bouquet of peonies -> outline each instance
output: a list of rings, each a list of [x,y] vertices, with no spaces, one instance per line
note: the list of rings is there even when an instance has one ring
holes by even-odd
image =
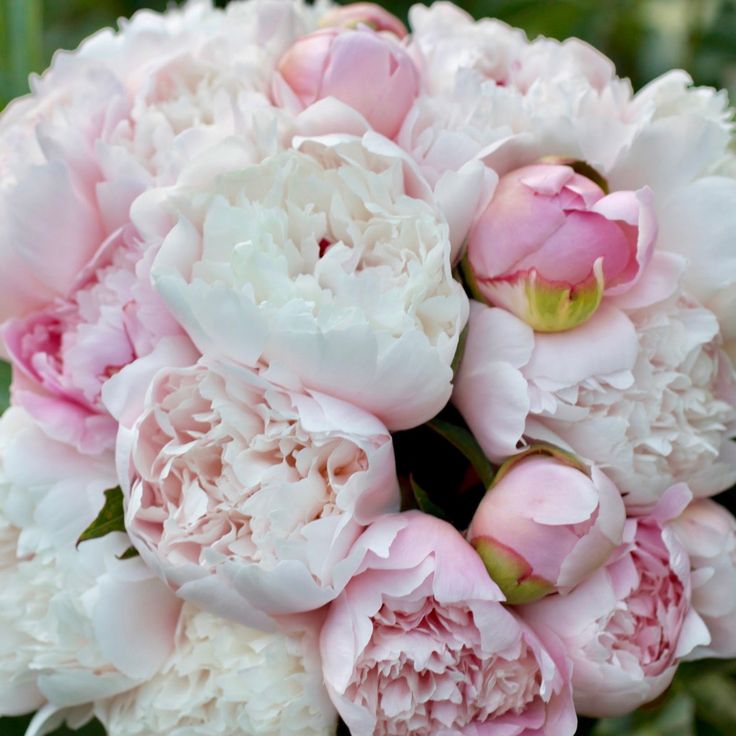
[[[577,716],[624,715],[664,693],[683,659],[736,656],[736,520],[713,497],[736,481],[736,259],[736,156],[732,149],[732,112],[723,93],[693,87],[685,72],[671,72],[635,94],[607,59],[580,41],[533,40],[494,20],[475,21],[448,2],[411,8],[411,31],[375,4],[307,6],[296,0],[245,0],[220,9],[199,1],[161,15],[146,11],[64,53],[0,119],[0,315],[4,355],[13,365],[12,405],[0,421],[0,716],[36,712],[28,736],[98,718],[111,736],[333,735],[339,727],[354,736],[569,736]]]

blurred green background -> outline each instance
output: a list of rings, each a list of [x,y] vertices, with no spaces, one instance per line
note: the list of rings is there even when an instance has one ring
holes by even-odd
[[[477,17],[493,16],[526,30],[531,38],[539,34],[559,38],[577,36],[596,46],[615,61],[620,75],[631,79],[636,89],[673,66],[687,69],[698,84],[726,87],[736,100],[736,0],[472,0],[458,3]],[[174,3],[159,0],[0,0],[0,108],[14,97],[27,91],[28,73],[44,70],[56,48],[73,48],[90,33],[146,6],[160,10]],[[578,733],[606,736],[736,736],[736,662],[704,662],[683,666],[670,692],[658,702],[627,718],[596,722],[583,721]],[[0,719],[0,736],[22,736],[29,718]],[[9,377],[7,366],[0,364],[0,414],[6,406]],[[405,20],[410,0],[392,0],[383,4]],[[94,723],[76,734],[96,736],[105,732]],[[721,498],[732,510],[736,510],[734,492]],[[73,733],[62,729],[57,735]]]

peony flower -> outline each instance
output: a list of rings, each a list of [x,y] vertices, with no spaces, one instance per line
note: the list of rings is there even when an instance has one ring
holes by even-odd
[[[196,366],[158,371],[147,398],[145,409],[128,442],[119,445],[119,454],[130,445],[129,480],[127,484],[126,528],[146,561],[186,600],[244,624],[271,627],[269,616],[317,609],[338,595],[360,561],[351,549],[364,527],[380,514],[398,508],[399,494],[390,434],[379,421],[359,409],[315,392],[303,396],[278,388],[247,369],[227,366],[203,359]],[[124,462],[121,473],[129,473]]]
[[[736,480],[736,448],[729,438],[736,434],[736,396],[732,365],[721,348],[716,316],[682,296],[645,309],[623,310],[604,304],[586,324],[564,333],[534,335],[530,327],[509,313],[474,303],[464,357],[456,378],[455,403],[489,457],[499,460],[516,453],[523,436],[569,448],[581,457],[600,466],[622,491],[628,509],[650,508],[669,485],[687,480],[695,496],[708,496],[729,488]]]
[[[388,31],[400,38],[404,38],[407,34],[407,29],[401,21],[381,6],[370,2],[357,2],[341,6],[337,6],[328,10],[320,20],[320,27],[356,27],[362,24],[370,27],[377,31]]]
[[[557,452],[553,457],[537,456],[533,449],[529,455],[512,459],[500,469],[492,486],[488,489],[471,522],[467,537],[483,560],[489,573],[504,593],[507,602],[514,604],[530,602],[555,591],[568,592],[607,561],[614,549],[621,543],[625,520],[625,510],[618,490],[598,468],[593,467],[590,472]]]
[[[419,90],[419,77],[413,62],[392,34],[376,32],[363,23],[355,29],[333,27],[324,28],[297,40],[279,62],[278,73],[274,78],[273,92],[277,104],[297,112],[324,98],[333,97],[358,111],[373,129],[391,139],[396,135]]]
[[[567,661],[554,637],[545,638],[545,643],[499,602],[504,598],[487,574],[480,559],[453,526],[415,511],[383,518],[373,524],[357,544],[364,552],[363,563],[344,591],[329,608],[320,641],[325,681],[334,704],[353,736],[380,736],[409,733],[419,736],[501,733],[513,736],[536,733],[552,736],[575,733],[576,720],[569,693]]]
[[[110,736],[149,736],[153,734],[208,736],[214,732],[223,736],[276,736],[326,736],[335,732],[336,716],[322,684],[317,645],[312,634],[266,633],[228,622],[185,603],[178,626],[175,649],[160,671],[151,679],[134,690],[97,703],[95,713]]]
[[[76,540],[97,515],[104,502],[103,490],[116,485],[110,454],[90,458],[48,438],[24,411],[11,407],[0,420],[0,533],[2,557],[0,576],[0,715],[14,715],[32,711],[47,701],[49,711],[78,706],[130,689],[153,675],[171,653],[175,625],[181,604],[139,559],[117,559],[131,545],[125,534],[117,532],[76,546]]]
[[[572,681],[576,710],[581,714],[598,717],[624,715],[661,694],[671,682],[679,660],[709,640],[707,629],[691,604],[691,583],[688,557],[667,522],[678,515],[692,496],[686,486],[678,484],[664,494],[651,514],[628,520],[627,543],[617,557],[566,596],[551,596],[521,609],[523,619],[538,630],[550,629],[561,638],[572,663]]]
[[[733,339],[736,322],[730,297],[736,283],[736,256],[730,235],[736,228],[736,211],[729,205],[736,197],[736,159],[731,148],[733,117],[726,92],[693,87],[691,78],[682,71],[669,72],[634,94],[629,80],[617,78],[612,62],[590,46],[575,39],[559,42],[541,37],[529,43],[522,32],[486,18],[478,21],[448,3],[434,3],[431,7],[415,6],[410,13],[412,33],[409,51],[420,71],[423,87],[396,140],[413,157],[431,182],[472,162],[482,161],[500,176],[550,156],[585,162],[607,181],[611,193],[652,188],[655,219],[659,224],[656,251],[685,257],[683,288],[716,314],[727,337]]]
[[[184,183],[171,190],[168,201],[178,223],[168,232],[152,270],[157,288],[201,352],[248,366],[266,365],[277,383],[307,387],[352,403],[379,417],[391,430],[415,426],[434,416],[446,403],[451,392],[451,363],[467,316],[467,300],[459,284],[452,278],[447,224],[433,208],[431,194],[393,152],[373,153],[356,139],[345,138],[337,141],[304,141],[301,151],[288,151],[214,181]],[[407,190],[430,200],[409,196]]]
[[[690,558],[693,591],[692,598],[693,608],[700,614],[709,630],[711,639],[708,646],[698,648],[690,655],[690,659],[706,657],[736,657],[736,521],[726,508],[711,500],[697,500],[689,505],[681,515],[670,524]]]
[[[606,195],[596,183],[566,165],[543,163],[521,168],[502,177],[491,202],[478,219],[469,237],[468,260],[479,296],[492,303],[510,310],[537,330],[548,332],[572,328],[587,320],[597,308],[603,295],[620,293],[631,288],[650,261],[656,236],[656,226],[652,211],[652,192],[647,188],[634,192],[618,192]]]

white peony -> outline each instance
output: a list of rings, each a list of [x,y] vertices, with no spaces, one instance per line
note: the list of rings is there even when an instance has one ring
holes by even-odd
[[[94,460],[48,438],[22,410],[11,409],[0,419],[0,652],[0,715],[30,712],[49,700],[51,710],[73,707],[129,689],[155,673],[170,652],[180,603],[138,559],[116,559],[131,544],[121,532],[75,546],[76,539],[102,508],[104,490],[116,485],[110,454]]]
[[[314,634],[269,634],[226,621],[187,604],[183,608],[174,652],[158,674],[149,681],[131,692],[97,703],[96,714],[111,736],[151,736],[155,734],[170,736],[242,736],[331,736],[336,730],[336,715],[324,688]]]
[[[686,481],[696,496],[708,496],[729,488],[736,480],[736,445],[729,439],[736,435],[736,393],[733,366],[721,346],[717,320],[711,312],[688,299],[675,298],[651,308],[627,312],[605,305],[585,324],[569,332],[535,335],[528,326],[509,313],[474,303],[464,359],[458,374],[454,401],[489,456],[499,459],[516,453],[523,436],[562,445],[602,467],[621,489],[628,508],[649,508],[670,485]]]
[[[370,133],[363,139],[341,137],[339,141],[305,141],[300,151],[289,151],[217,178],[192,176],[168,192],[169,207],[178,221],[166,237],[152,270],[157,288],[200,351],[248,366],[263,365],[274,380],[296,387],[300,384],[352,403],[376,415],[392,430],[416,426],[434,416],[445,404],[451,392],[451,365],[467,315],[467,298],[451,274],[448,225],[437,212],[426,186],[386,142],[385,153],[372,152],[369,147],[384,140]]]

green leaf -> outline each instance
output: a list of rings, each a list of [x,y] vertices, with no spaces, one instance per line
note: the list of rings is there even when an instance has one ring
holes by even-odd
[[[427,426],[445,439],[461,452],[472,465],[486,488],[490,486],[493,480],[495,471],[493,466],[486,456],[475,438],[470,431],[440,419],[436,418],[428,422]]]
[[[122,554],[117,556],[117,560],[125,560],[134,558],[140,555],[138,551],[135,547],[131,546],[125,550]]]
[[[0,415],[9,407],[9,395],[11,379],[11,367],[7,362],[0,361]]]
[[[105,503],[97,517],[81,535],[77,541],[77,546],[85,541],[103,537],[112,532],[125,532],[123,494],[119,486],[105,491]],[[125,551],[122,556],[127,555],[129,551]]]
[[[411,477],[410,482],[415,501],[419,509],[425,513],[442,519],[447,520],[447,515],[440,506],[433,502],[426,491]]]
[[[604,719],[598,722],[592,732],[592,736],[695,736],[695,706],[693,700],[685,693],[672,690],[659,707],[646,706],[630,715],[614,719]]]
[[[451,366],[454,375],[456,373],[461,363],[464,356],[469,326],[466,324],[459,337],[458,344]]]

